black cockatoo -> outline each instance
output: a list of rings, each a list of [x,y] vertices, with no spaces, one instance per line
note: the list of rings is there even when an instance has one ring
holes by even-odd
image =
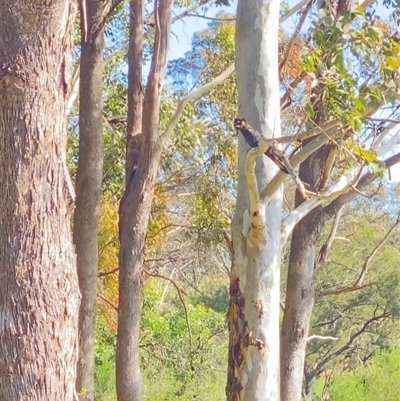
[[[249,146],[253,148],[258,147],[259,142],[261,138],[263,138],[262,134],[255,129],[249,124],[245,118],[234,118],[234,127],[241,132],[246,142]],[[264,154],[272,160],[279,168],[283,173],[290,174],[284,163],[283,159],[283,155],[281,151],[276,148],[276,141],[273,145],[268,148]]]

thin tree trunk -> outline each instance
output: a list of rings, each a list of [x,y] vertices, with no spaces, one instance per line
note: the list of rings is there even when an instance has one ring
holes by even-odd
[[[310,212],[305,219],[301,220],[293,230],[290,253],[287,280],[285,307],[281,331],[281,401],[300,401],[302,391],[305,353],[310,321],[314,303],[314,273],[316,246],[321,232],[323,220],[320,206]],[[311,190],[315,191],[320,179],[326,158],[329,152],[329,146],[324,146],[300,165],[299,176],[302,181],[308,183]],[[304,200],[297,190],[295,203],[297,208]]]
[[[232,226],[232,234],[234,254],[231,277],[228,319],[230,337],[229,346],[228,374],[226,392],[228,401],[279,401],[279,288],[280,266],[280,232],[282,197],[282,191],[278,191],[266,206],[259,202],[258,189],[255,195],[259,210],[250,216],[245,212],[250,209],[249,202],[248,183],[245,176],[247,147],[239,133],[239,151],[238,184],[236,208]],[[280,132],[278,72],[278,44],[279,0],[268,1],[264,0],[254,1],[239,0],[238,5],[236,33],[236,67],[239,101],[239,115],[247,119],[267,137],[279,136]],[[276,167],[262,155],[258,158],[255,169],[258,187],[261,191],[277,172]],[[263,217],[260,237],[257,246],[251,245],[243,232],[247,218],[258,217],[258,213]]]
[[[142,397],[141,384],[141,375],[139,363],[139,350],[142,273],[145,248],[145,242],[151,210],[157,172],[161,157],[162,141],[159,135],[159,107],[164,78],[166,70],[173,0],[155,1],[155,37],[152,60],[144,100],[144,107],[142,103],[141,74],[143,38],[143,4],[141,0],[130,0],[130,21],[128,89],[128,115],[126,177],[126,191],[121,201],[119,215],[120,252],[118,325],[116,367],[117,391],[118,401],[140,401]]]
[[[139,350],[142,273],[145,245],[145,241],[154,191],[156,176],[160,159],[161,150],[148,154],[147,160],[143,158],[143,168],[139,168],[132,183],[127,189],[121,204],[120,221],[120,239],[121,245],[120,256],[118,325],[116,371],[117,377],[117,392],[119,401],[140,401],[142,396],[141,386],[141,375],[139,363]]]
[[[104,2],[96,0],[82,0],[85,4],[85,12],[81,12],[81,50],[80,73],[79,132],[79,158],[76,179],[76,206],[74,216],[74,228],[73,233],[76,250],[79,282],[82,297],[79,315],[79,354],[76,387],[78,393],[86,395],[84,400],[92,401],[94,396],[94,348],[97,284],[98,264],[98,231],[103,163],[102,112],[103,56],[103,34],[102,23]]]
[[[70,227],[71,196],[68,190],[69,175],[66,166],[66,141],[67,137],[65,108],[68,91],[69,71],[76,1],[55,0],[46,2],[21,0],[17,2],[0,2],[0,186],[0,310],[0,399],[17,401],[58,400],[70,401],[74,400],[77,352],[77,333],[79,297],[75,258]]]

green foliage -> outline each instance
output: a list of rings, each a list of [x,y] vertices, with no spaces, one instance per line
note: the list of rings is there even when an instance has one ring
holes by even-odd
[[[95,399],[98,401],[112,401],[116,400],[115,389],[115,362],[116,342],[116,338],[115,334],[111,332],[103,318],[99,316],[96,322],[95,360]]]
[[[315,305],[310,332],[312,334],[338,337],[337,341],[321,343],[317,341],[309,343],[307,362],[309,366],[313,366],[321,360],[347,344],[351,336],[361,329],[368,320],[373,319],[365,330],[359,334],[347,348],[323,368],[330,369],[336,366],[355,368],[362,361],[367,360],[373,351],[399,344],[396,329],[397,322],[400,317],[400,303],[397,296],[400,280],[400,273],[397,268],[400,263],[400,253],[397,246],[390,241],[377,253],[369,265],[363,287],[354,291],[344,291],[320,298]],[[329,290],[349,288],[356,283],[367,260],[393,222],[390,214],[366,209],[365,201],[354,202],[353,211],[343,217],[327,263],[321,267],[316,276],[316,294]],[[380,199],[381,206],[389,201]],[[392,234],[395,242],[396,234]]]
[[[339,373],[335,375],[329,390],[330,396],[329,401],[363,401],[367,400],[382,401],[389,401],[400,400],[400,348],[394,348],[390,350],[378,353],[367,366],[358,368],[353,371]]]
[[[168,292],[166,286],[168,282],[151,279],[146,282],[143,292],[143,299],[140,348],[141,362],[144,378],[144,400],[153,401],[168,401],[173,400],[190,401],[194,399],[211,400],[223,399],[226,375],[226,360],[227,338],[225,319],[226,312],[221,310],[221,296],[226,296],[226,290],[208,288],[209,293],[203,298],[210,307],[201,302],[201,297],[185,300],[188,317],[173,287]],[[96,387],[96,401],[116,401],[114,379],[115,373],[114,362],[116,346],[116,336],[108,327],[101,315],[97,322],[95,359],[96,367],[95,383]],[[217,305],[217,310],[212,309],[211,305]]]

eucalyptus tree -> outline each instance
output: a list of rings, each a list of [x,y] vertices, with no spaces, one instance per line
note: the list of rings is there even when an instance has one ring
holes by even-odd
[[[266,104],[277,104],[276,99],[279,94],[278,81],[274,67],[277,63],[278,13],[271,2],[239,2],[236,31],[236,67],[240,116],[249,119],[265,136],[258,150],[252,149],[247,152],[240,137],[237,206],[232,225],[233,255],[229,317],[230,342],[227,391],[228,399],[269,399],[300,400],[303,380],[304,357],[308,334],[308,328],[314,301],[313,284],[315,247],[321,227],[339,211],[341,207],[358,194],[360,189],[382,174],[386,169],[400,160],[398,153],[382,162],[378,160],[398,141],[398,135],[392,135],[390,124],[368,151],[365,147],[371,134],[367,126],[362,130],[365,121],[385,104],[397,98],[397,86],[389,72],[398,44],[386,30],[377,28],[360,6],[351,12],[345,6],[332,16],[322,13],[320,23],[326,30],[315,30],[311,48],[303,44],[303,54],[299,53],[299,46],[291,39],[280,65],[284,65],[292,49],[297,50],[299,57],[293,60],[300,67],[298,78],[292,76],[286,95],[281,99],[284,106],[291,106],[298,83],[305,79],[305,85],[298,92],[310,101],[302,106],[295,105],[299,118],[299,110],[304,110],[304,124],[294,136],[279,137],[279,113],[274,109],[267,109]],[[277,143],[291,143],[295,141],[299,144],[288,164],[298,189],[295,208],[282,219],[277,199],[286,176],[282,172],[276,173],[269,167],[266,171],[256,164],[254,176],[254,159],[274,144],[268,139],[274,135]],[[377,76],[371,85],[358,84],[347,67],[344,43],[349,38],[353,53],[363,56],[361,49],[367,39],[368,50],[376,54],[373,65],[361,62],[364,71],[381,63],[383,73]],[[282,328],[282,342],[280,359],[275,352],[279,347],[279,292],[276,284],[279,280],[280,251],[295,227]],[[343,151],[344,142],[349,147],[344,168],[337,161],[337,145]],[[294,40],[310,8],[307,4],[293,38]],[[307,189],[291,169],[300,165],[300,180],[306,183]],[[279,375],[276,371],[280,366],[281,394],[276,390]],[[362,28],[351,23],[357,14]],[[364,170],[367,163],[372,171]],[[319,216],[314,223],[313,215]]]
[[[0,2],[1,25],[0,30],[0,186],[2,194],[0,205],[0,398],[4,400],[62,400],[71,401],[76,399],[75,388],[79,294],[75,256],[69,222],[74,195],[66,163],[67,118],[66,109],[69,85],[76,1],[53,0],[48,2],[22,0],[12,3]]]
[[[119,236],[121,245],[119,259],[119,298],[116,366],[118,401],[141,400],[141,376],[139,364],[139,349],[141,294],[141,286],[145,243],[158,169],[160,162],[162,150],[178,121],[186,104],[214,87],[233,72],[233,67],[229,69],[204,86],[190,93],[181,100],[170,122],[164,131],[160,134],[160,106],[163,83],[167,66],[167,57],[172,17],[173,0],[155,1],[153,14],[155,31],[150,70],[143,95],[142,89],[144,6],[143,1],[134,0],[130,1],[130,28],[128,58],[128,113],[126,151],[126,189],[120,203]]]
[[[76,174],[76,200],[73,225],[73,235],[77,258],[77,269],[82,300],[79,315],[79,352],[76,387],[78,393],[83,393],[88,401],[94,400],[94,358],[97,281],[99,216],[103,163],[103,126],[102,104],[104,31],[106,23],[106,3],[93,0],[83,0],[81,4],[81,34],[80,41],[81,45],[79,99],[79,145],[78,166]]]

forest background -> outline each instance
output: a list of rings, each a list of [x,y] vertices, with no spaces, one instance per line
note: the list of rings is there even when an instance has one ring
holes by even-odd
[[[237,113],[234,78],[230,80],[195,103],[187,106],[162,159],[147,241],[143,296],[140,347],[142,365],[144,369],[144,400],[215,400],[224,398],[228,339],[226,320],[230,263],[230,257],[226,240],[232,215],[235,194],[237,137],[230,124]],[[390,229],[398,214],[398,187],[396,173],[389,179],[388,174],[365,191],[375,195],[373,200],[360,196],[349,204],[340,219],[335,220],[336,227],[326,226],[319,247],[323,247],[334,231],[335,240],[316,277],[316,289],[321,292],[331,290],[332,295],[319,298],[314,310],[310,332],[322,336],[320,340],[309,341],[305,372],[322,363],[313,393],[314,400],[383,400],[400,398],[400,389],[396,377],[400,371],[400,355],[397,331],[400,310],[398,302],[400,253],[398,232],[393,233],[372,260],[368,258]],[[104,175],[102,187],[99,245],[99,272],[98,313],[96,328],[96,381],[95,392],[97,400],[115,400],[114,360],[115,356],[118,292],[118,201],[123,194],[125,169],[124,164],[126,117],[126,61],[124,55],[116,52],[125,45],[127,38],[120,32],[127,32],[127,6],[123,4],[109,22],[106,32],[106,67],[104,85]],[[212,4],[201,7],[172,26],[172,39],[167,80],[161,108],[161,125],[169,121],[180,97],[195,87],[205,83],[234,61],[234,5],[216,7]],[[76,169],[78,146],[77,109],[71,111],[68,163],[73,176]],[[381,21],[384,30],[393,26],[395,12],[387,6],[373,4],[367,13],[370,20]],[[299,12],[286,22],[281,34],[281,57],[299,19]],[[368,260],[368,281],[356,291],[339,291],[351,285]],[[305,62],[298,53],[292,53],[293,74],[300,74]],[[378,126],[385,123],[384,117],[394,119],[392,108],[367,124]],[[289,182],[286,189],[286,208],[291,208],[294,187]],[[283,252],[282,292],[285,292],[285,269],[288,252],[286,248]],[[363,330],[359,329],[381,309],[386,312]],[[190,38],[191,48],[176,58],[177,50],[187,47]],[[305,38],[310,30],[307,25],[299,32]],[[175,9],[175,17],[186,11],[185,7]],[[317,12],[313,10],[308,24],[312,24]],[[289,110],[285,118],[290,122],[294,117]],[[145,52],[151,54],[150,40]],[[204,28],[192,34],[195,26]],[[145,71],[150,64],[145,61]]]
[[[52,0],[44,2],[20,0],[13,5],[0,1],[0,193],[0,399],[133,400],[182,400],[265,401],[400,399],[399,368],[399,186],[395,169],[400,162],[400,63],[399,4],[390,0],[380,4],[365,0],[358,3],[305,0],[290,5],[278,0],[130,0]],[[184,55],[171,52],[183,35],[188,46]],[[245,117],[264,137],[243,120],[234,117]],[[199,31],[191,21],[203,21]]]

